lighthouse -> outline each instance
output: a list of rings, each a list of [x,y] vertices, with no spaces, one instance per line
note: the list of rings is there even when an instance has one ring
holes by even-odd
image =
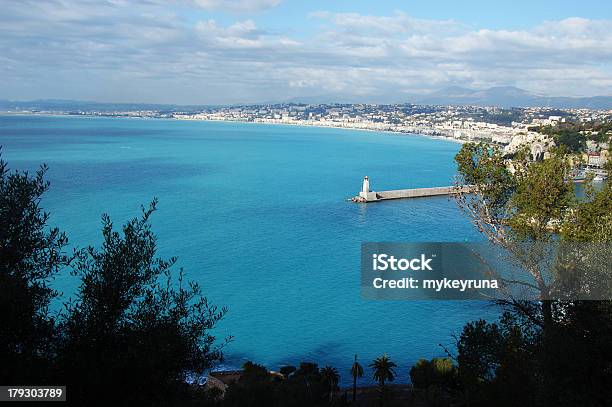
[[[362,188],[357,199],[358,202],[367,202],[378,199],[376,197],[376,193],[370,191],[370,187],[368,175],[363,178]]]
[[[361,192],[365,194],[367,194],[369,191],[369,180],[368,176],[365,176],[364,178]]]

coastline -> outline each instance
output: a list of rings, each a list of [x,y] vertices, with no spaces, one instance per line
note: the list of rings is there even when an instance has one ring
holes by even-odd
[[[256,121],[236,120],[200,119],[196,119],[176,117],[155,117],[108,115],[82,114],[72,114],[52,113],[48,112],[44,113],[28,112],[11,112],[1,111],[0,115],[13,116],[32,116],[55,117],[69,117],[92,118],[123,119],[162,120],[170,120],[200,122],[220,122],[284,126],[293,126],[306,127],[325,128],[346,130],[372,132],[386,133],[401,136],[413,136],[424,137],[435,140],[440,140],[463,144],[469,142],[469,140],[460,139],[448,136],[428,134],[420,132],[397,131],[384,129],[375,129],[356,127],[338,126],[317,124],[316,122],[301,123]]]
[[[357,127],[339,126],[315,124],[317,122],[306,122],[310,124],[291,122],[279,122],[234,120],[202,119],[193,119],[187,118],[173,117],[168,119],[173,120],[188,121],[199,122],[197,121],[208,122],[217,122],[240,123],[249,124],[291,126],[305,127],[326,128],[359,131],[384,133],[393,134],[401,136],[413,136],[424,137],[436,140],[443,140],[453,142],[460,144],[464,144],[470,141],[447,136],[428,134],[416,132],[408,132],[383,129],[374,129]]]

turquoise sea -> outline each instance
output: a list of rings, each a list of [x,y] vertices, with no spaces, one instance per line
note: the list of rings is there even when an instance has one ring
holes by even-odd
[[[34,116],[0,116],[0,143],[3,157],[12,168],[33,169],[43,162],[48,164],[51,189],[42,204],[52,215],[50,224],[60,226],[76,246],[100,242],[100,215],[107,211],[118,225],[139,213],[139,206],[158,196],[160,203],[153,220],[162,257],[177,256],[188,277],[200,283],[211,302],[229,307],[229,313],[216,330],[218,336],[234,335],[234,340],[226,349],[226,368],[236,367],[250,359],[273,369],[305,360],[338,367],[345,385],[351,381],[348,370],[356,352],[364,365],[386,351],[398,364],[398,381],[407,382],[409,368],[418,358],[444,356],[440,343],[452,347],[452,335],[458,333],[465,322],[479,318],[495,318],[498,310],[488,303],[476,301],[367,301],[360,298],[360,242],[365,241],[478,241],[482,239],[452,201],[444,197],[392,201],[363,205],[344,201],[358,192],[364,175],[369,175],[373,190],[450,185],[455,172],[453,157],[460,145],[424,137],[337,129],[221,122]],[[54,281],[67,298],[75,286],[75,279],[65,272]]]

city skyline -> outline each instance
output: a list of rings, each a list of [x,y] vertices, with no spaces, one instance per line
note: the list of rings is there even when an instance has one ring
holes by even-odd
[[[61,0],[44,2],[3,2],[0,29],[0,100],[69,99],[116,102],[202,104],[260,103],[313,98],[401,100],[412,95],[422,95],[452,86],[482,89],[499,86],[515,86],[545,96],[583,96],[612,95],[612,11],[602,2],[584,0],[581,4],[543,1],[536,4],[522,2],[492,7],[482,0],[460,5],[445,1],[418,5],[404,2],[301,2],[273,0],[235,1],[210,0],[156,1],[83,1]]]

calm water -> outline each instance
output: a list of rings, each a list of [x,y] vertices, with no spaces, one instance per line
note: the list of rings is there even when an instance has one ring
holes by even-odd
[[[48,177],[53,186],[42,203],[52,214],[52,224],[62,227],[76,246],[100,242],[100,215],[107,211],[118,225],[138,213],[139,206],[158,196],[161,204],[153,220],[162,256],[176,255],[189,278],[198,281],[214,304],[225,305],[231,310],[217,330],[218,336],[232,335],[236,338],[227,349],[227,367],[237,366],[250,359],[272,368],[307,360],[339,367],[344,385],[350,381],[348,370],[355,352],[365,364],[385,351],[398,363],[399,380],[406,382],[409,368],[419,357],[445,356],[438,344],[452,345],[452,337],[466,321],[482,317],[493,318],[497,310],[484,302],[422,302],[364,301],[359,296],[359,253],[361,241],[475,241],[481,238],[452,202],[443,197],[360,205],[344,202],[359,191],[363,175],[369,175],[374,190],[447,185],[452,182],[457,144],[427,138],[345,130],[251,124],[191,122],[156,120],[13,116],[0,116],[0,139],[4,157],[12,168],[33,169],[43,161],[50,166]],[[68,295],[76,283],[67,273],[57,278],[56,285]]]

